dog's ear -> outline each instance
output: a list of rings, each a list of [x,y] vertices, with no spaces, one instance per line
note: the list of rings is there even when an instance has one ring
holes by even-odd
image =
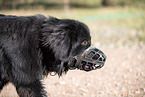
[[[63,35],[64,33],[64,31],[61,31],[64,29],[60,29],[60,22],[61,20],[55,17],[50,16],[49,18],[44,21],[42,27],[43,27],[42,30],[44,32],[49,32],[49,34],[54,35]]]
[[[61,20],[57,18],[52,16],[49,16],[49,22],[54,22],[52,23],[57,22]]]
[[[43,25],[41,26],[45,27],[46,26],[57,25],[60,20],[61,19],[59,19],[55,17],[49,16],[49,18],[48,18],[43,21]]]

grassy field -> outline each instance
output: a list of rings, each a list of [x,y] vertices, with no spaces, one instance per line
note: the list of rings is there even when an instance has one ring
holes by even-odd
[[[88,8],[90,9],[85,8],[57,9],[46,9],[48,10],[40,9],[26,10],[22,9],[16,10],[0,10],[0,14],[15,15],[21,16],[24,15],[29,15],[42,14],[46,16],[54,16],[60,18],[69,18],[79,20],[83,22],[89,26],[91,32],[92,40],[92,44],[98,48],[104,51],[107,56],[107,60],[106,65],[102,69],[91,72],[73,71],[69,71],[67,75],[59,79],[58,76],[53,77],[49,76],[44,80],[45,86],[49,97],[144,97],[145,93],[145,81],[144,83],[145,77],[145,56],[144,58],[145,50],[145,12],[143,8],[135,7],[137,6],[131,7],[117,7],[110,7]],[[16,92],[10,83],[7,87],[5,87],[0,95],[0,97],[15,97],[17,96]]]

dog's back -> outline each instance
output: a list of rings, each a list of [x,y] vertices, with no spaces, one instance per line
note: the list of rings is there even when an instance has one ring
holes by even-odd
[[[28,16],[18,16],[6,15],[0,14],[0,38],[1,36],[2,35],[7,34],[8,36],[8,32],[10,34],[20,34],[24,35],[28,33],[29,32],[33,32],[35,31],[31,31],[34,29],[38,31],[38,28],[39,30],[41,26],[43,21],[44,20],[47,18],[42,15]]]

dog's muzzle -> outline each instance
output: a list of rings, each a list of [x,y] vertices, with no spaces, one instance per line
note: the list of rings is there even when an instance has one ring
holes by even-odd
[[[92,46],[90,47],[86,50],[85,50],[83,54],[79,56],[76,56],[73,60],[72,59],[70,63],[71,63],[69,67],[71,69],[77,69],[75,68],[82,70],[89,71],[99,69],[103,67],[107,57],[106,56],[102,51]]]

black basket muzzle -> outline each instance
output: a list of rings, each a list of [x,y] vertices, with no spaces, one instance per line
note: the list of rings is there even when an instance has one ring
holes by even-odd
[[[73,59],[71,63],[73,63],[69,66],[70,68],[71,69],[77,69],[75,68],[82,70],[89,71],[99,69],[103,67],[107,57],[106,56],[102,51],[96,48],[91,46],[92,47],[90,47],[86,50],[85,50],[83,54],[79,56],[77,56]]]

